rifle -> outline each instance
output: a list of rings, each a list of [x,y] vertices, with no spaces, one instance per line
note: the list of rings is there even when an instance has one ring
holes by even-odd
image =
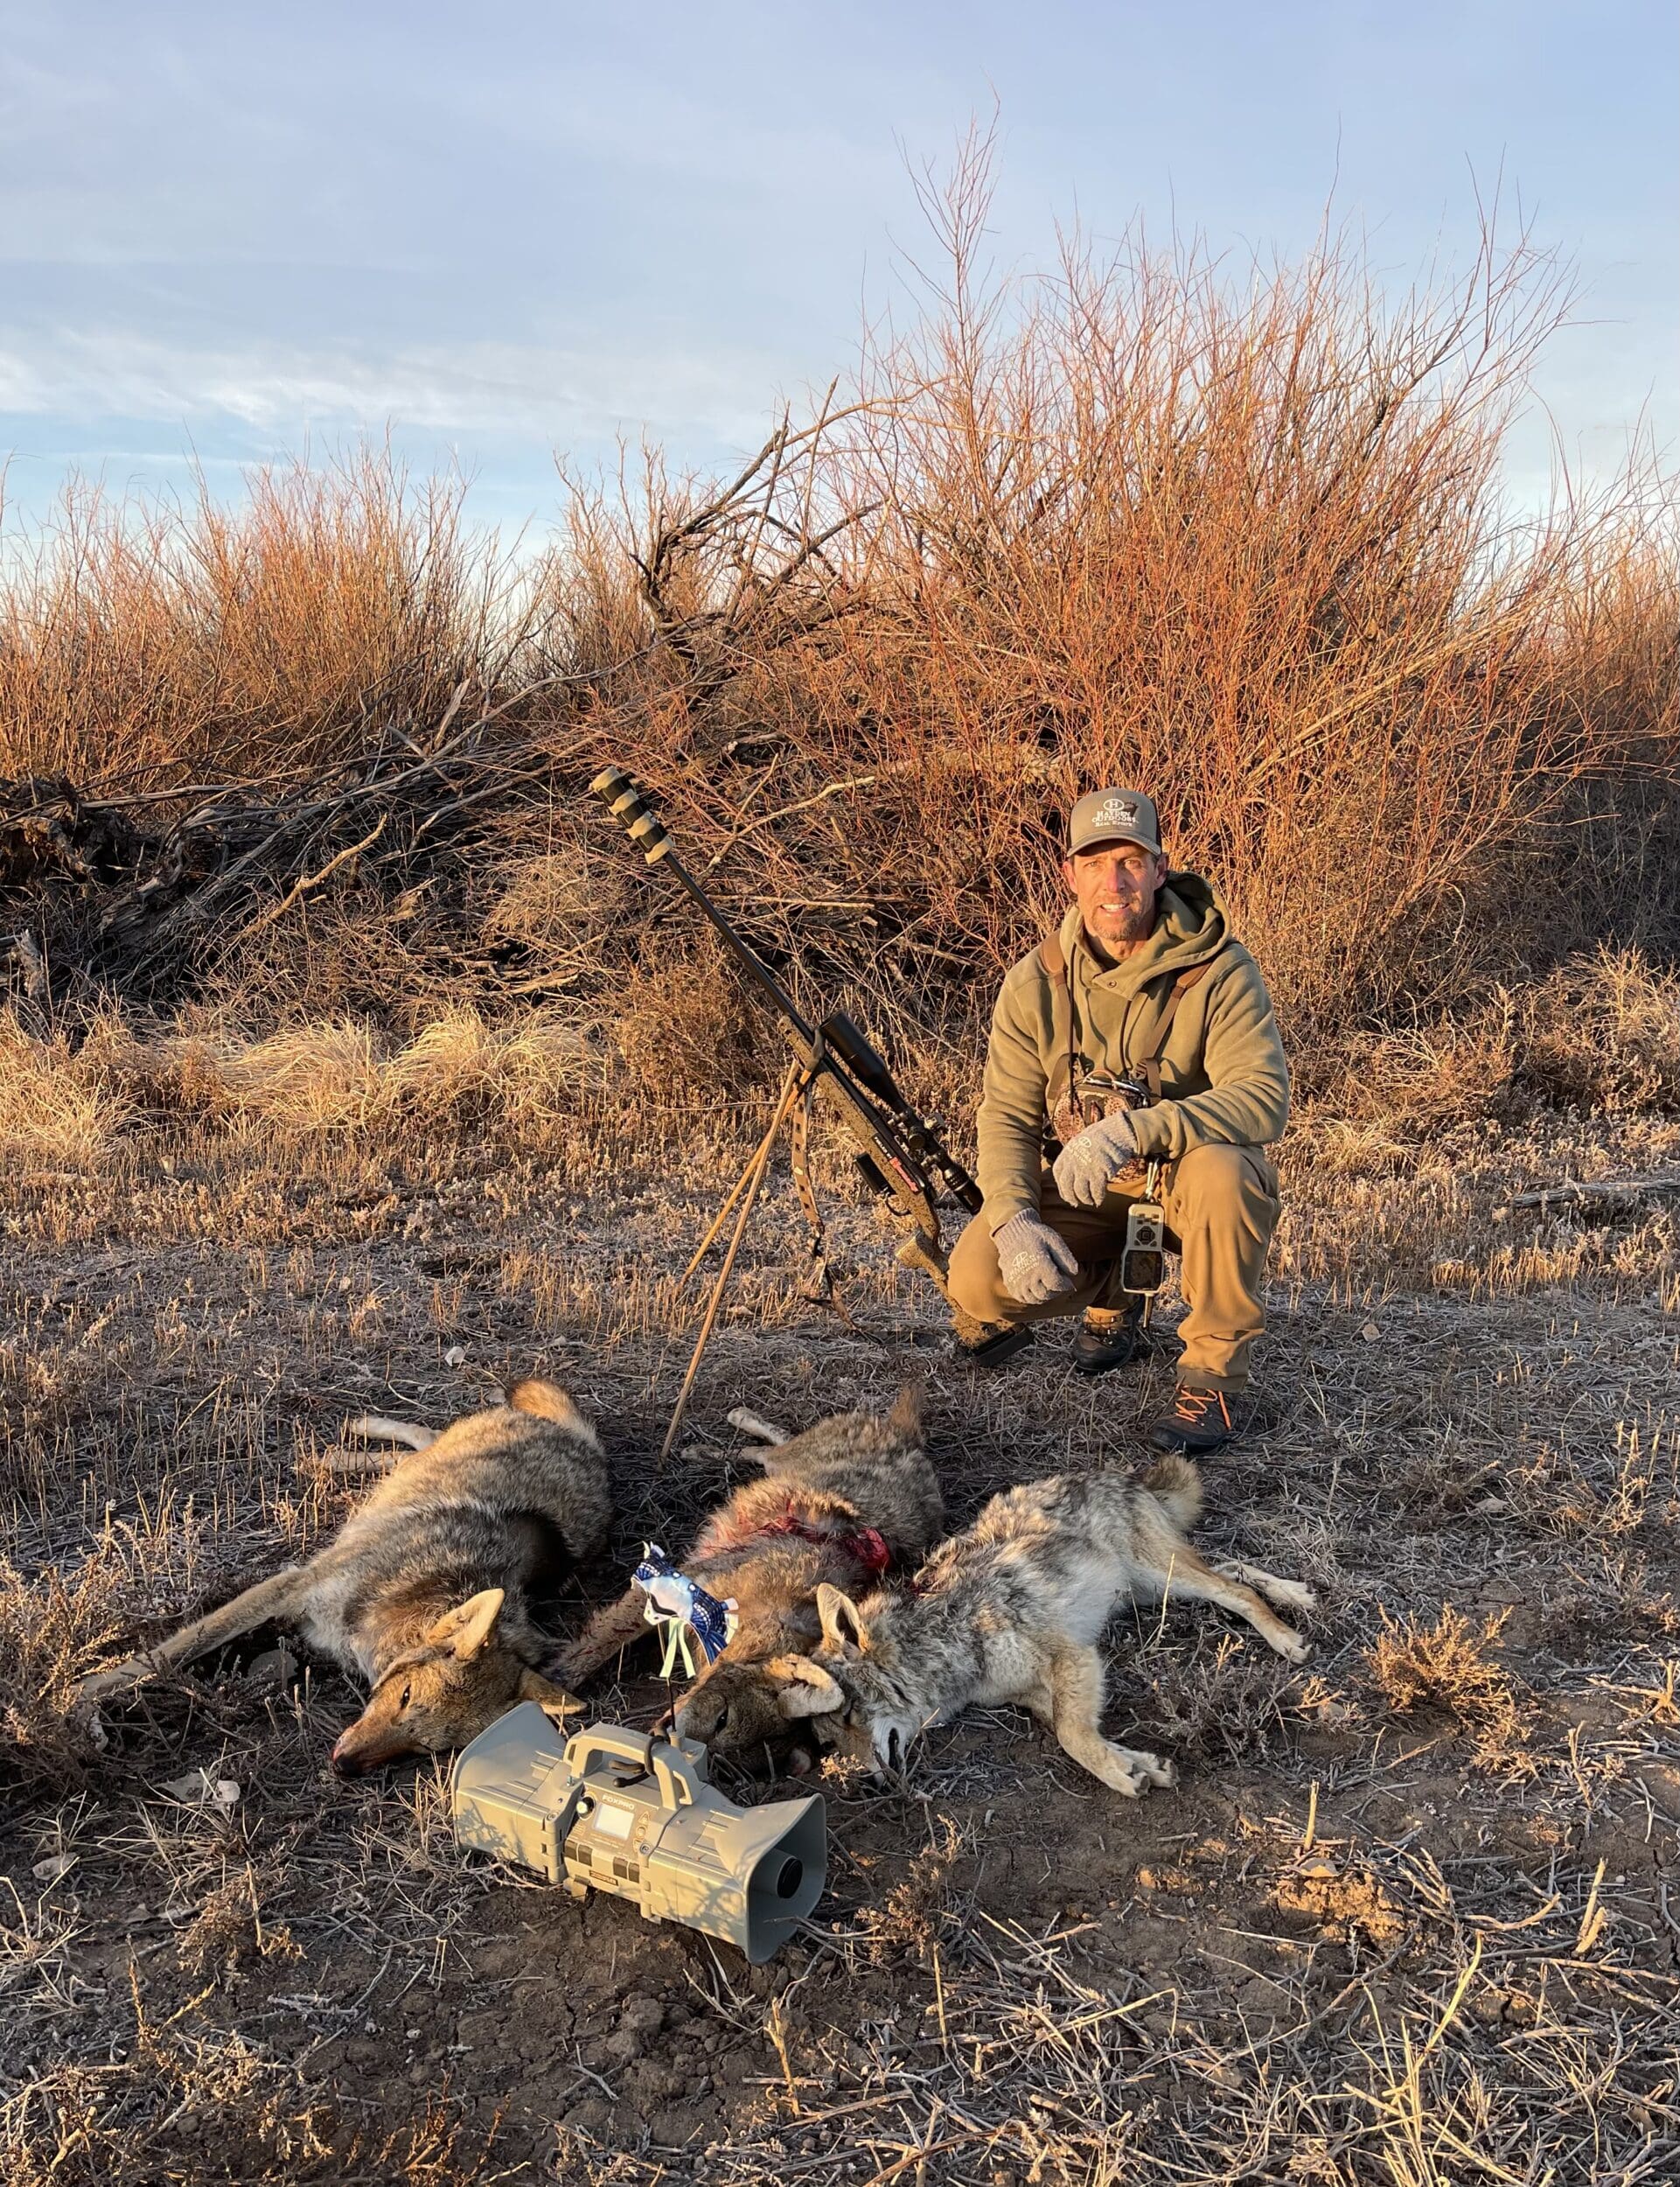
[[[793,1129],[794,1176],[812,1233],[812,1272],[806,1295],[826,1299],[832,1286],[822,1247],[822,1228],[805,1156],[805,1124],[812,1092],[822,1085],[852,1146],[857,1168],[903,1233],[896,1258],[929,1276],[947,1300],[946,1261],[938,1211],[941,1196],[970,1216],[979,1212],[983,1198],[977,1183],[943,1142],[939,1121],[917,1113],[861,1027],[845,1011],[833,1010],[814,1025],[675,852],[668,831],[626,772],[609,766],[589,786],[644,854],[647,864],[670,871],[719,933],[737,963],[779,1017],[795,1064]]]

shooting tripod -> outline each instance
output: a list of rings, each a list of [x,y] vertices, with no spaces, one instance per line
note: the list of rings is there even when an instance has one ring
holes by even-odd
[[[672,1450],[709,1340],[777,1140],[790,1121],[793,1176],[811,1233],[811,1259],[801,1295],[832,1305],[850,1321],[833,1290],[832,1274],[823,1246],[824,1226],[810,1179],[806,1149],[810,1100],[815,1073],[796,1062],[787,1069],[769,1127],[684,1270],[683,1282],[687,1282],[698,1269],[739,1200],[740,1205],[731,1236],[708,1297],[694,1350],[658,1459],[662,1467]]]

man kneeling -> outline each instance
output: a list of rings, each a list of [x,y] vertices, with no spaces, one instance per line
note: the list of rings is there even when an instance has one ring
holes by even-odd
[[[985,1205],[957,1242],[949,1270],[959,1342],[979,1338],[984,1327],[1084,1311],[1073,1364],[1089,1374],[1126,1364],[1135,1344],[1138,1304],[1119,1288],[1128,1208],[1144,1195],[1148,1162],[1162,1163],[1159,1189],[1187,1306],[1175,1409],[1153,1429],[1155,1448],[1205,1453],[1232,1439],[1235,1399],[1248,1385],[1250,1352],[1264,1328],[1263,1271],[1279,1209],[1276,1173],[1263,1149],[1284,1130],[1289,1078],[1270,999],[1256,961],[1232,935],[1216,891],[1200,876],[1168,870],[1154,801],[1138,791],[1096,791],[1074,807],[1063,873],[1074,901],[1059,931],[1007,974],[994,1010],[978,1121],[978,1175]]]

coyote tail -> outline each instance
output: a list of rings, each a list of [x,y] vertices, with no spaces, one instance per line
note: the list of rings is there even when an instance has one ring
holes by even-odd
[[[1140,1485],[1156,1499],[1182,1533],[1187,1533],[1195,1526],[1202,1508],[1202,1486],[1197,1469],[1186,1457],[1170,1454],[1161,1458],[1142,1476]]]

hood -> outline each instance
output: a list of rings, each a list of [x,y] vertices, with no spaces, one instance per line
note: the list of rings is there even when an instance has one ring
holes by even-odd
[[[1196,874],[1170,870],[1158,900],[1156,925],[1142,947],[1119,965],[1108,965],[1086,942],[1077,905],[1070,906],[1058,935],[1070,966],[1082,957],[1084,978],[1117,994],[1131,994],[1163,972],[1179,972],[1210,960],[1231,940],[1223,903],[1211,883]]]

